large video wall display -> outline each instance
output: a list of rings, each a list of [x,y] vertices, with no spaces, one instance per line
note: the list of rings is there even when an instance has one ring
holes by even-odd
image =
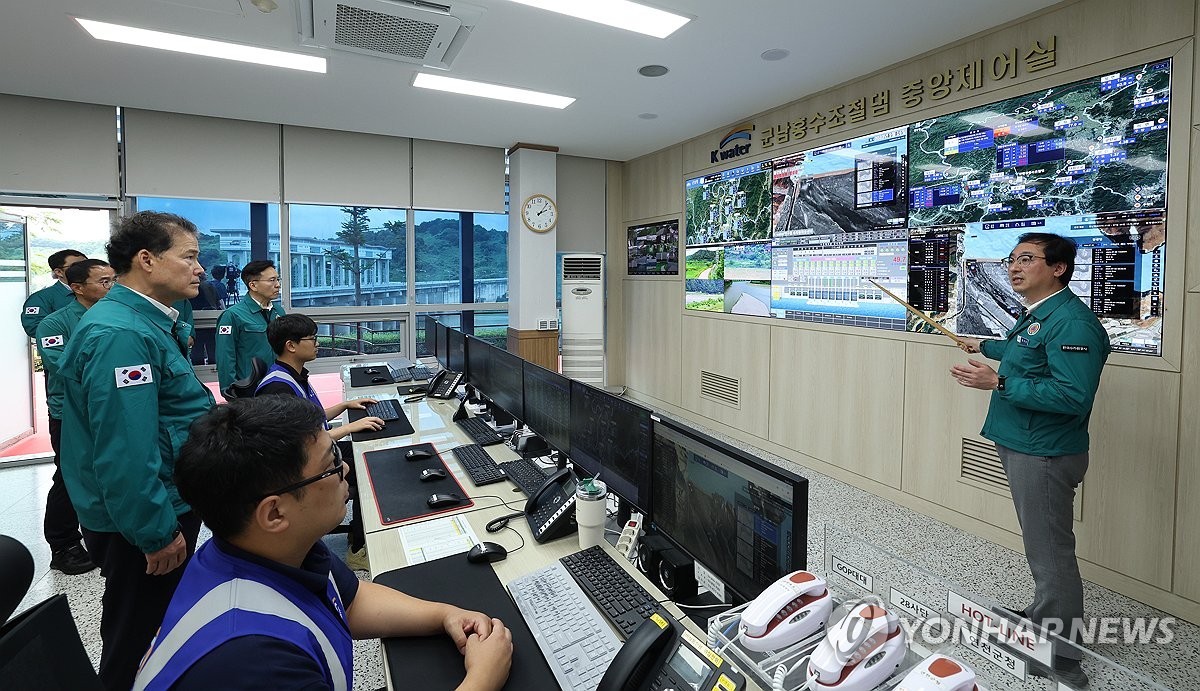
[[[1002,338],[1022,310],[1002,262],[1024,232],[1050,232],[1074,238],[1079,248],[1069,288],[1098,315],[1118,352],[1161,356],[1171,62],[1165,59],[896,128],[686,181],[686,308],[871,328],[925,332],[934,330],[889,295],[889,291],[958,335]]]

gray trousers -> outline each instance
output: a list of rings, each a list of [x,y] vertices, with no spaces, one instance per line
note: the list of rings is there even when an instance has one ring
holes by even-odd
[[[1024,610],[1031,620],[1069,639],[1075,621],[1083,618],[1084,610],[1082,582],[1075,553],[1076,542],[1073,530],[1073,504],[1076,488],[1084,478],[1089,462],[1088,453],[1053,457],[1026,455],[997,444],[997,451],[1007,475],[1022,535],[1026,556],[1035,584],[1034,601]],[[1079,660],[1081,652],[1069,646],[1056,646],[1055,654]]]

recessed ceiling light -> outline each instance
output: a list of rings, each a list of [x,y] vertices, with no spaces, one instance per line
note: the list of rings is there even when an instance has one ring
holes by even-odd
[[[767,50],[760,54],[760,58],[765,61],[778,61],[784,59],[790,55],[790,51],[783,49],[777,48]]]
[[[644,120],[650,120],[657,119],[658,115],[654,113],[644,112],[646,113],[640,113],[637,117]]]
[[[653,64],[643,66],[638,69],[638,73],[646,77],[659,77],[666,74],[670,71],[666,66]]]
[[[113,24],[80,18],[74,18],[95,39],[177,52],[312,72],[326,73],[326,58],[311,56],[182,35]]]
[[[575,98],[516,88],[422,73],[416,73],[412,86],[448,92],[516,102],[560,109],[567,107],[576,100]]]
[[[625,0],[511,0],[518,3],[660,38],[665,38],[690,21],[690,18],[668,12]]]

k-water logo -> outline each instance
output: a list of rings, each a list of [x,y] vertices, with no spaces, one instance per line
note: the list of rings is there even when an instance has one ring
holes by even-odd
[[[716,163],[749,153],[751,145],[751,134],[754,130],[754,125],[750,123],[744,123],[735,127],[724,136],[717,149],[710,152],[710,163]],[[738,143],[738,140],[745,140],[746,143]]]

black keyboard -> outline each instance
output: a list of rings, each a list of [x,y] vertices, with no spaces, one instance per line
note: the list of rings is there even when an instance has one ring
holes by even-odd
[[[430,371],[425,366],[419,365],[409,368],[409,371],[413,380],[428,380],[430,377]]]
[[[455,422],[472,440],[476,444],[483,446],[491,445],[503,442],[503,438],[487,423],[479,418],[468,417]]]
[[[559,559],[590,599],[595,603],[603,615],[628,638],[642,622],[656,612],[671,621],[673,617],[639,583],[599,546],[594,546]]]
[[[470,444],[453,448],[452,452],[462,466],[467,472],[473,482],[477,486],[503,481],[506,477],[500,467],[484,448],[476,444]]]
[[[394,368],[389,366],[389,370],[394,383],[400,383],[412,380],[412,376],[408,368]]]
[[[400,419],[403,414],[396,401],[391,399],[385,399],[373,404],[366,404],[365,409],[368,415],[380,418],[386,421],[391,421]]]
[[[532,461],[525,459],[518,459],[513,461],[502,463],[500,467],[506,476],[514,482],[527,496],[532,497],[545,482],[549,475]]]

